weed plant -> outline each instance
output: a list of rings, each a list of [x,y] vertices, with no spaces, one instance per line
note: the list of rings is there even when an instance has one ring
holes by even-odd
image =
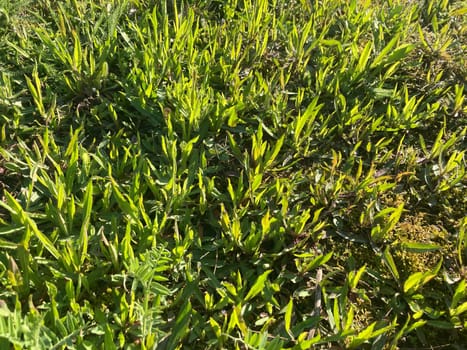
[[[0,349],[352,349],[463,348],[467,342],[466,236],[467,226],[466,127],[467,118],[465,100],[467,30],[465,1],[353,0],[180,0],[66,0],[0,1]]]

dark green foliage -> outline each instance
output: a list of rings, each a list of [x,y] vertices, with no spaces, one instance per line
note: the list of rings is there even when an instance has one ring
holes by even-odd
[[[266,349],[352,348],[385,349],[462,346],[467,336],[466,246],[467,212],[465,76],[466,8],[462,1],[271,1],[210,0],[174,1],[0,1],[0,281],[0,349]]]

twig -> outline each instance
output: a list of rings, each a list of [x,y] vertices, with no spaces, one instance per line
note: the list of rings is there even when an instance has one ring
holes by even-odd
[[[316,275],[315,294],[315,298],[314,309],[312,315],[313,316],[318,316],[318,319],[321,312],[322,296],[321,287],[320,289],[320,284],[322,280],[322,268],[318,268]],[[312,339],[314,337],[315,333],[319,326],[319,319],[317,325],[313,328],[310,329],[308,335],[308,340]]]

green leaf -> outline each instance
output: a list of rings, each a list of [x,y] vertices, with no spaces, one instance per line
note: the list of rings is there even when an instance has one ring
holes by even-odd
[[[452,323],[447,321],[433,320],[428,320],[426,323],[426,324],[435,328],[442,329],[454,329],[455,327]]]
[[[400,283],[400,278],[399,273],[396,266],[392,256],[390,252],[389,246],[387,246],[384,251],[383,254],[383,259],[386,264],[387,264],[389,268],[391,273],[398,283]]]
[[[81,249],[80,256],[80,264],[83,264],[85,259],[87,255],[88,245],[88,231],[92,209],[93,201],[93,185],[92,181],[89,181],[85,191],[83,207],[83,213],[82,222],[79,241]]]
[[[419,287],[426,283],[429,280],[435,277],[435,276],[429,273],[416,272],[416,273],[411,274],[404,283],[403,289],[405,293],[409,293],[409,291],[412,293],[416,291]]]
[[[313,270],[323,265],[330,260],[333,254],[333,252],[331,251],[325,255],[321,255],[315,258],[309,263],[308,263],[304,269],[304,272]],[[296,256],[300,257],[300,255],[296,255]]]
[[[0,239],[0,248],[7,249],[16,249],[18,246],[19,245],[8,241],[1,238]]]
[[[366,45],[361,54],[356,68],[356,72],[359,73],[363,73],[366,68],[369,57],[371,53],[371,51],[373,44],[370,40]]]
[[[467,302],[464,302],[453,310],[451,315],[454,316],[458,316],[463,313],[467,311]]]
[[[169,289],[163,285],[157,282],[153,281],[150,286],[151,287],[151,291],[157,295],[170,295],[171,293],[170,289]]]
[[[374,329],[377,324],[377,322],[375,322],[363,330],[354,338],[353,338],[348,347],[349,349],[353,349],[374,338],[389,331],[395,327],[391,325],[374,330]]]
[[[339,305],[339,299],[337,298],[335,298],[333,304],[333,313],[332,313],[334,320],[336,329],[340,332],[342,330],[341,319],[341,311]]]
[[[77,73],[81,73],[82,63],[81,65],[82,60],[82,56],[81,43],[80,43],[78,35],[73,31],[74,46],[73,51],[73,67],[72,67]]]
[[[379,66],[387,57],[389,53],[396,44],[400,38],[400,34],[399,33],[395,35],[394,36],[389,42],[381,51],[376,58],[375,58],[370,66],[371,70]]]
[[[138,209],[134,203],[129,197],[128,195],[124,195],[120,192],[119,187],[115,180],[111,177],[112,188],[115,195],[115,197],[120,208],[127,215],[136,223],[140,223],[138,215]]]
[[[422,327],[428,322],[425,320],[421,320],[417,321],[412,324],[406,329],[405,334],[407,334],[418,328]]]
[[[419,288],[427,283],[436,276],[440,269],[442,262],[442,258],[436,266],[432,271],[422,272],[417,272],[410,275],[404,283],[403,289],[404,293],[410,295],[416,292]]]
[[[399,61],[406,57],[416,46],[413,44],[405,44],[400,46],[395,50],[393,50],[391,54],[384,60],[384,64],[386,65],[394,63]]]
[[[366,269],[366,265],[364,265],[355,273],[353,273],[353,270],[349,276],[349,285],[351,289],[355,289],[357,287],[359,280],[360,282],[361,277],[365,271]]]
[[[279,153],[281,149],[285,139],[285,135],[282,135],[279,139],[275,144],[272,154],[269,150],[266,155],[266,160],[267,158],[265,165],[266,168],[270,166],[274,161]]]
[[[117,348],[114,342],[114,333],[110,327],[109,323],[106,323],[105,326],[104,346],[105,349],[112,350],[117,350]]]
[[[212,317],[210,317],[209,322],[211,326],[215,333],[217,339],[221,338],[221,328],[218,322]]]
[[[263,217],[262,216],[261,223],[262,231],[263,235],[267,235],[269,232],[271,223],[270,216],[270,212],[269,209]]]
[[[450,308],[453,309],[457,306],[460,300],[466,296],[466,283],[465,279],[462,279],[459,283],[453,296],[451,302]]]
[[[181,310],[176,319],[172,331],[172,333],[168,341],[168,349],[175,349],[177,345],[188,333],[188,326],[191,320],[192,308],[191,302],[188,300],[184,305],[183,309]]]
[[[244,300],[247,301],[253,298],[261,292],[264,288],[264,286],[268,276],[273,270],[267,270],[259,276],[247,294]]]
[[[432,252],[437,251],[441,249],[441,247],[435,244],[428,243],[408,242],[402,242],[401,247],[405,250],[409,252],[416,253],[421,253]]]
[[[0,205],[2,206],[11,212],[19,215],[22,224],[28,226],[50,254],[54,256],[58,260],[60,261],[61,255],[54,245],[49,239],[46,235],[39,230],[34,220],[30,217],[28,213],[24,211],[18,201],[6,191],[3,191],[9,205],[0,201]],[[29,242],[23,242],[27,245]]]
[[[284,319],[285,325],[285,329],[286,331],[292,339],[294,339],[293,335],[290,331],[291,321],[293,310],[293,300],[291,297],[287,305]]]

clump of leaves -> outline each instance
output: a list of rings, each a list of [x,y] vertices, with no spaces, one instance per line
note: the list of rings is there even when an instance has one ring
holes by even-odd
[[[214,1],[43,1],[0,2],[0,153],[0,347],[45,349],[228,348],[242,349],[385,348],[462,345],[467,323],[466,262],[466,116],[464,82],[465,70],[465,7],[461,1],[432,0],[421,3],[410,1]]]

